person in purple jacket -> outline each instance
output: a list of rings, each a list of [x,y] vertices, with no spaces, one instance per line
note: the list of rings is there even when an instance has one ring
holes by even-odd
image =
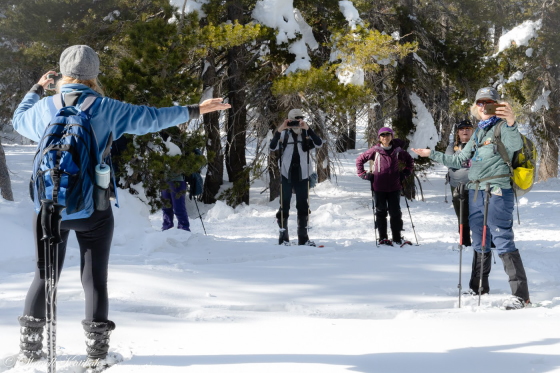
[[[116,140],[126,133],[142,135],[178,125],[197,118],[202,114],[230,108],[230,104],[224,104],[221,98],[206,100],[199,105],[177,106],[157,109],[152,107],[132,105],[105,97],[97,78],[99,73],[100,61],[96,52],[87,45],[75,45],[63,50],[60,59],[60,71],[62,75],[56,86],[56,91],[61,94],[65,105],[79,105],[79,98],[84,95],[97,97],[98,104],[92,111],[90,122],[98,143],[97,153],[99,160],[111,137]],[[108,295],[107,284],[109,256],[114,227],[114,220],[111,207],[103,211],[94,210],[89,216],[74,216],[63,212],[60,231],[63,242],[58,245],[58,278],[63,267],[67,241],[70,231],[74,230],[79,245],[81,278],[85,300],[85,318],[82,322],[86,337],[88,359],[84,366],[102,368],[108,351],[109,336],[116,324],[108,318]],[[25,364],[45,357],[42,350],[43,332],[45,324],[45,279],[40,277],[40,269],[36,265],[34,277],[26,297],[23,314],[19,319],[21,329],[19,362]],[[54,114],[51,109],[53,96],[41,98],[57,75],[55,71],[49,71],[43,75],[25,96],[15,111],[12,121],[13,128],[22,135],[37,142],[41,139]],[[42,248],[42,229],[35,214],[33,221],[33,228],[37,248]]]
[[[411,174],[414,166],[413,160],[409,153],[403,149],[405,141],[395,138],[392,128],[384,127],[378,131],[379,143],[360,155],[356,161],[357,172],[359,177],[370,181],[374,197],[376,223],[379,235],[379,244],[390,245],[394,243],[400,246],[404,243],[401,233],[403,227],[402,214],[400,204],[400,199],[402,187],[402,181]],[[364,171],[364,164],[369,161],[373,161],[372,171],[368,172]],[[388,238],[387,215],[390,215],[390,225],[392,236],[392,241]]]

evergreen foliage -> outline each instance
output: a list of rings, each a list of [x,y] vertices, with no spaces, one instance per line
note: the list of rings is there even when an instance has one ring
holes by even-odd
[[[276,44],[276,31],[254,21],[250,15],[258,0],[209,0],[202,4],[203,18],[195,13],[182,15],[166,0],[36,0],[30,1],[0,0],[0,114],[0,129],[7,124],[22,97],[44,72],[56,68],[62,50],[73,44],[88,44],[98,52],[102,62],[100,79],[108,96],[134,104],[158,107],[196,103],[209,95],[226,98],[234,107],[224,116],[206,115],[202,127],[185,133],[185,125],[166,131],[181,148],[181,155],[169,158],[159,133],[135,138],[121,157],[123,171],[127,184],[141,180],[152,208],[158,208],[161,180],[172,174],[184,174],[204,163],[203,158],[192,158],[192,148],[205,146],[213,175],[205,181],[206,200],[224,199],[232,205],[246,202],[251,181],[269,170],[271,198],[275,198],[273,183],[278,182],[274,154],[268,159],[266,135],[281,123],[290,108],[299,107],[309,114],[308,122],[326,142],[317,153],[319,182],[331,177],[330,165],[337,152],[351,148],[357,120],[368,120],[367,137],[373,141],[380,126],[391,125],[399,137],[404,138],[415,131],[410,94],[417,94],[433,117],[442,138],[437,149],[444,149],[454,124],[467,117],[476,89],[488,85],[498,86],[513,105],[520,120],[529,123],[541,152],[541,179],[557,175],[560,110],[560,42],[557,36],[560,19],[559,1],[509,0],[490,2],[479,0],[457,0],[426,2],[407,0],[352,0],[361,17],[353,29],[343,15],[339,0],[308,1],[294,0],[293,5],[311,29],[318,48],[307,48],[312,68],[286,75],[286,68],[296,60],[288,43]],[[527,47],[513,46],[496,55],[499,37],[526,20],[542,20],[542,27]],[[364,85],[341,84],[339,75],[364,72]],[[223,177],[223,159],[233,187],[217,196]],[[245,148],[249,142],[256,144],[257,153],[246,162]],[[548,91],[550,108],[534,105]],[[417,162],[418,171],[430,165],[426,160]],[[289,43],[302,39],[304,35],[296,35]],[[509,79],[520,72],[523,79]]]

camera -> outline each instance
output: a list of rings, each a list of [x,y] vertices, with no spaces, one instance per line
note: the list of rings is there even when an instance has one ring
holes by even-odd
[[[290,120],[287,125],[289,127],[299,127],[300,125],[300,124],[299,120]]]
[[[493,104],[489,103],[484,106],[484,114],[491,115],[495,115],[496,113],[496,108],[500,107],[504,107],[507,105],[503,104]]]
[[[49,83],[48,88],[46,88],[50,90],[54,90],[56,89],[56,85],[57,81],[63,76],[59,73],[55,74],[48,74],[47,77],[49,79],[53,79],[54,81],[53,83]]]

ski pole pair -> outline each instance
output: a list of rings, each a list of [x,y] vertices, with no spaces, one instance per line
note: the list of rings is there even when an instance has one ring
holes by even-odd
[[[42,227],[43,235],[41,239],[44,243],[43,254],[44,261],[43,274],[45,281],[46,324],[47,344],[47,373],[56,373],[56,326],[57,322],[56,311],[56,296],[59,272],[58,263],[58,245],[63,241],[60,233],[61,215],[66,206],[55,203],[51,200],[41,200],[41,210],[38,218]]]

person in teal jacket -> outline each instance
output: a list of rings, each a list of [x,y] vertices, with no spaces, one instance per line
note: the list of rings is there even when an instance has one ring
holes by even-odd
[[[100,98],[98,105],[92,107],[91,125],[97,138],[99,160],[111,136],[114,141],[126,133],[141,135],[154,132],[198,118],[202,114],[230,108],[230,104],[224,104],[221,98],[207,100],[198,105],[157,108],[129,104],[105,97],[97,79],[100,63],[97,53],[86,45],[75,45],[63,50],[60,59],[60,71],[62,75],[56,86],[66,105],[76,105],[78,96],[93,95]],[[109,346],[109,335],[116,325],[108,319],[108,301],[107,282],[109,253],[113,235],[114,223],[112,209],[93,211],[89,217],[76,219],[63,214],[60,232],[63,242],[58,245],[58,278],[62,269],[69,231],[74,230],[80,247],[81,277],[85,295],[85,318],[82,322],[86,335],[88,364],[99,368],[103,366]],[[37,265],[34,278],[26,297],[23,315],[19,319],[21,329],[19,362],[25,363],[43,358],[42,344],[45,321],[45,279],[41,279],[40,270]],[[54,80],[49,75],[57,75],[53,70],[43,75],[25,96],[15,111],[12,122],[14,129],[24,136],[36,142],[40,140],[53,116],[51,109],[52,96],[43,98],[45,91]],[[33,227],[38,254],[43,247],[41,225],[34,216]]]
[[[509,175],[509,166],[505,163],[494,145],[494,128],[501,125],[501,138],[511,160],[514,152],[522,148],[522,141],[512,108],[507,102],[502,102],[505,106],[496,108],[496,115],[484,113],[486,104],[501,102],[501,97],[493,87],[486,87],[478,90],[471,112],[479,122],[473,135],[462,151],[453,155],[446,155],[438,151],[427,149],[411,149],[420,156],[428,157],[448,167],[459,168],[466,160],[471,160],[471,166],[468,173],[469,183],[469,222],[472,233],[472,246],[477,253],[478,263],[482,262],[480,256],[490,253],[489,240],[485,241],[486,247],[482,247],[485,189],[488,183],[491,188],[487,218],[488,236],[492,240],[503,263],[505,272],[509,277],[509,282],[513,297],[504,302],[505,309],[517,309],[530,305],[530,300],[526,274],[519,252],[514,241],[513,225],[514,193]],[[486,293],[489,286],[483,282],[482,289],[476,289]]]

